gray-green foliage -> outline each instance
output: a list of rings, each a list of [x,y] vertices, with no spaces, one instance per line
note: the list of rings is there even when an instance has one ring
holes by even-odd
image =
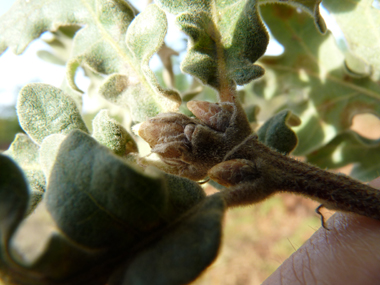
[[[310,156],[320,151],[325,155],[331,155],[324,151],[324,146],[330,142],[339,138],[351,127],[353,115],[364,113],[371,113],[379,117],[380,111],[380,90],[376,73],[359,76],[347,70],[346,61],[348,51],[360,57],[360,53],[356,53],[355,49],[340,48],[332,34],[322,35],[316,31],[315,26],[311,18],[284,5],[265,5],[260,8],[263,19],[270,29],[274,37],[284,46],[285,50],[281,56],[262,57],[259,61],[266,70],[265,76],[251,85],[247,90],[253,100],[259,102],[265,99],[264,108],[271,113],[285,108],[290,110],[301,118],[302,123],[297,127],[293,128],[297,135],[299,142],[293,154]],[[355,22],[361,23],[360,19],[365,18],[368,22],[375,21],[374,15],[380,16],[380,11],[368,6],[367,1],[326,1],[326,6],[334,17],[346,19],[350,15],[351,19],[355,18]],[[356,155],[342,155],[340,166],[346,165],[354,161],[359,162],[362,167],[361,175],[356,177],[368,182],[376,177],[377,162],[370,155],[366,157],[356,152]],[[378,30],[369,27],[365,29],[353,24],[353,20],[348,24],[342,24],[343,31],[349,27],[360,42],[360,49],[370,49],[374,39],[369,39],[366,32],[378,34]],[[375,56],[373,61],[367,61],[375,72],[378,68]],[[365,17],[362,9],[371,14]],[[281,14],[282,24],[277,23]],[[313,160],[318,166],[320,160]],[[325,163],[321,163],[320,167],[325,167]]]
[[[204,83],[219,89],[229,81],[233,81],[240,85],[246,84],[253,79],[261,76],[265,72],[262,68],[254,63],[258,58],[262,56],[268,43],[268,36],[260,17],[257,8],[256,0],[248,1],[183,1],[179,3],[174,1],[161,0],[157,1],[158,5],[171,13],[178,15],[176,19],[179,26],[190,38],[190,42],[186,56],[182,64],[183,71],[197,77]]]
[[[153,53],[162,45],[167,27],[165,14],[153,5],[145,12],[137,17],[141,20],[136,22],[128,29],[131,22],[135,16],[135,11],[127,2],[120,0],[109,1],[103,0],[79,1],[69,1],[63,0],[48,2],[41,0],[27,2],[19,0],[12,7],[0,20],[2,31],[0,35],[0,53],[4,51],[9,47],[17,54],[22,53],[30,42],[39,37],[44,31],[55,31],[61,25],[86,25],[75,34],[71,53],[67,63],[67,83],[72,90],[80,91],[74,82],[74,78],[77,68],[82,65],[99,74],[118,74],[120,78],[128,78],[127,82],[110,84],[105,81],[101,92],[105,97],[118,104],[131,107],[135,110],[131,113],[134,120],[140,121],[164,111],[175,111],[178,107],[181,98],[175,91],[162,89],[158,84],[152,72],[148,66],[148,61]],[[134,45],[133,37],[137,32],[140,42],[145,40],[144,49],[140,49]],[[145,26],[145,17],[149,17],[150,29]],[[146,39],[155,36],[148,43]],[[114,77],[108,79],[113,82]]]
[[[194,182],[181,178],[172,177],[153,168],[148,168],[145,172],[119,158],[82,131],[77,130],[72,132],[61,142],[49,180],[45,202],[61,233],[55,233],[51,238],[49,245],[41,256],[31,264],[27,264],[10,255],[0,251],[0,274],[16,284],[58,284],[62,279],[69,280],[70,284],[104,284],[115,266],[128,260],[118,274],[125,275],[128,280],[145,280],[146,276],[160,275],[160,267],[169,266],[173,269],[173,275],[163,276],[149,284],[180,284],[190,282],[216,257],[221,237],[221,222],[224,210],[224,203],[220,195],[206,198],[201,187]],[[7,207],[1,205],[2,213],[7,210],[6,219],[2,218],[0,234],[7,235],[0,250],[7,250],[14,231],[23,218],[28,203],[29,195],[26,183],[21,172],[9,158],[1,155],[1,170],[0,189],[1,203],[6,203]],[[13,193],[21,182],[23,194]],[[197,264],[192,264],[191,259],[197,260]],[[175,273],[187,271],[185,275]],[[182,252],[183,256],[178,256],[178,252]]]
[[[36,0],[32,1],[18,0],[10,10],[0,18],[0,54],[9,47],[18,55],[45,31],[53,32],[55,37],[49,43],[57,53],[39,52],[40,56],[52,62],[66,65],[67,71],[61,89],[40,83],[26,85],[19,93],[17,108],[19,121],[26,134],[18,134],[10,147],[0,159],[0,279],[7,284],[185,284],[195,279],[216,257],[220,244],[225,203],[219,194],[208,197],[198,183],[165,173],[151,166],[144,169],[138,165],[137,145],[128,128],[110,117],[104,109],[93,119],[91,136],[80,112],[80,91],[74,80],[77,68],[81,65],[92,80],[92,90],[125,110],[136,123],[161,113],[178,110],[181,98],[177,91],[162,88],[149,66],[149,60],[159,49],[172,80],[173,75],[169,58],[174,53],[163,46],[167,28],[166,12],[175,14],[178,27],[190,36],[188,47],[181,69],[217,90],[222,101],[229,101],[228,94],[236,85],[242,85],[263,76],[247,87],[240,97],[251,122],[257,123],[257,106],[265,100],[263,111],[268,119],[257,132],[259,140],[282,153],[289,153],[298,144],[295,153],[307,156],[308,160],[321,166],[333,168],[356,162],[352,175],[365,181],[378,175],[379,142],[366,139],[349,130],[353,115],[364,112],[379,115],[378,55],[376,48],[379,30],[368,26],[378,26],[379,11],[370,6],[370,1],[323,1],[340,25],[347,41],[345,47],[337,46],[332,34],[321,35],[327,30],[319,12],[319,0],[290,0],[285,2],[278,0],[184,0],[180,1],[160,0],[140,13],[125,0]],[[25,216],[31,213],[43,198],[57,226],[42,254],[34,261],[27,263],[12,248],[12,237]],[[280,57],[264,57],[254,64],[265,52],[269,37],[263,22],[286,50]],[[182,97],[185,102],[193,98],[208,100],[213,96],[197,82]],[[373,73],[362,73],[356,62],[363,62]],[[298,13],[293,7],[300,8],[307,13]],[[358,25],[349,25],[357,18]]]

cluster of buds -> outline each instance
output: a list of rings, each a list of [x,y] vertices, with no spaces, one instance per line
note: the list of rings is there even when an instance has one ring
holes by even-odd
[[[148,120],[141,125],[139,131],[139,135],[148,142],[153,152],[159,155],[163,162],[171,166],[175,170],[175,174],[194,180],[200,180],[205,178],[209,169],[222,161],[227,153],[247,137],[252,134],[252,130],[241,105],[235,102],[212,103],[201,101],[192,101],[187,104],[188,109],[194,114],[195,118],[190,118],[182,114],[176,113],[164,113]]]

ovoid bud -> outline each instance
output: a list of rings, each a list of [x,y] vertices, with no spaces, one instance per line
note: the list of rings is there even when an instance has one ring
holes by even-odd
[[[195,180],[200,180],[206,177],[209,169],[222,161],[227,152],[240,143],[252,133],[250,125],[240,104],[236,102],[212,103],[201,101],[192,101],[187,103],[188,108],[194,114],[196,118],[190,118],[182,114],[176,113],[169,113],[161,114],[145,122],[140,126],[139,135],[148,142],[152,149],[152,153],[157,153],[165,163],[175,167],[175,174]]]

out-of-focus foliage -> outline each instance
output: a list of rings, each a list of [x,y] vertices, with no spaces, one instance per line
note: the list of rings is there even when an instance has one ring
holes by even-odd
[[[112,74],[103,84],[101,89],[104,96],[114,102],[133,109],[132,116],[134,120],[141,121],[147,117],[157,115],[158,113],[177,110],[180,100],[179,94],[174,91],[162,89],[158,84],[153,73],[148,66],[149,59],[161,46],[166,33],[167,25],[165,14],[154,5],[150,6],[145,13],[141,13],[129,30],[128,28],[135,15],[135,11],[127,2],[120,0],[108,1],[104,0],[79,2],[75,1],[57,1],[45,3],[45,0],[41,0],[28,2],[19,0],[12,7],[0,20],[2,31],[0,35],[0,54],[9,47],[17,54],[22,53],[30,42],[38,37],[45,31],[56,31],[60,26],[69,25],[86,25],[75,34],[71,52],[67,65],[67,77],[66,83],[71,90],[80,91],[74,82],[74,78],[77,68],[82,64],[98,74]],[[146,27],[147,17],[149,17],[150,28]]]
[[[48,30],[54,34],[48,42],[55,52],[39,51],[39,57],[56,64],[66,64],[67,74],[60,88],[40,83],[26,85],[19,94],[17,110],[20,123],[26,134],[18,134],[8,150],[0,158],[0,278],[7,284],[185,284],[195,279],[216,257],[221,242],[222,222],[225,205],[219,194],[207,197],[202,188],[193,181],[164,173],[151,166],[138,166],[143,159],[134,154],[139,149],[128,127],[109,117],[106,110],[100,111],[92,121],[92,134],[81,113],[81,93],[74,80],[77,69],[81,66],[91,81],[89,93],[100,96],[117,105],[137,123],[160,113],[178,110],[181,101],[199,100],[216,101],[217,97],[210,87],[204,87],[197,79],[217,90],[222,101],[228,101],[231,89],[264,75],[237,93],[252,126],[262,125],[257,132],[259,140],[282,153],[289,153],[297,145],[294,154],[306,156],[308,160],[321,166],[333,168],[355,163],[353,175],[363,181],[378,176],[379,142],[362,138],[349,129],[354,115],[360,113],[380,114],[379,57],[377,53],[380,11],[373,8],[370,1],[323,1],[341,28],[348,44],[343,49],[326,29],[319,12],[320,0],[231,0],[227,1],[191,0],[176,1],[158,0],[140,13],[125,0],[40,0],[30,1],[18,0],[9,12],[0,17],[0,54],[9,47],[17,54],[22,53],[29,43]],[[58,228],[39,257],[27,264],[13,246],[14,233],[27,215],[31,213],[43,198]],[[163,43],[167,28],[166,14],[161,8],[177,16],[177,24],[189,37],[188,49],[181,66],[183,71],[197,78],[191,85],[183,75],[174,74],[170,57],[178,53]],[[276,57],[262,57],[268,44],[268,35],[264,23],[268,26],[272,34],[285,48],[285,53]],[[160,81],[170,88],[165,90],[148,65],[153,53],[158,53],[164,65],[165,78]],[[189,115],[189,111],[182,105],[180,110]]]
[[[336,137],[345,132],[351,127],[353,116],[360,113],[370,113],[380,116],[380,88],[379,83],[369,76],[357,77],[348,72],[345,66],[345,53],[338,47],[332,34],[322,35],[316,30],[312,19],[306,15],[284,5],[266,5],[260,7],[262,17],[274,36],[285,49],[284,53],[279,56],[262,57],[259,61],[266,70],[266,74],[259,80],[254,82],[247,90],[246,102],[262,102],[264,98],[263,111],[269,110],[268,117],[274,112],[284,109],[289,109],[299,116],[302,122],[300,126],[294,128],[299,140],[298,146],[293,153],[297,155],[306,155],[317,152]],[[362,171],[360,176],[354,176],[366,181],[376,177],[374,169],[378,163],[369,156],[357,155],[354,161],[360,161]],[[342,2],[333,4],[337,7],[332,16],[344,14],[339,12],[348,9]],[[349,158],[343,155],[340,166],[353,162],[353,158]],[[358,27],[357,33],[365,37],[366,33]],[[380,15],[380,10],[370,10]],[[364,37],[363,45],[367,44]],[[271,104],[271,109],[266,107]],[[356,11],[353,15],[361,11]],[[324,163],[319,166],[324,167]]]
[[[380,80],[380,55],[378,51],[380,44],[380,39],[379,35],[380,31],[380,11],[373,6],[374,0],[357,0],[353,1],[349,0],[336,1],[332,0],[324,0],[323,4],[334,17],[341,29],[348,47],[345,51],[347,52],[346,63],[347,67],[354,73],[358,75],[368,75],[372,72],[375,80]]]

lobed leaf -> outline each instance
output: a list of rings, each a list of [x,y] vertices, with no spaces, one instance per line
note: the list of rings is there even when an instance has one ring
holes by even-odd
[[[24,131],[28,133],[32,140],[38,144],[41,144],[44,138],[52,134],[66,134],[75,129],[84,130],[82,131],[88,132],[74,100],[59,89],[50,85],[39,83],[35,83],[33,84],[29,84],[22,88],[19,95],[17,105],[17,112],[20,124]]]
[[[283,110],[265,122],[263,126],[261,126],[257,133],[259,141],[283,154],[288,154],[297,146],[298,140],[296,135],[290,126],[297,126],[301,124],[300,119],[289,110]]]
[[[50,176],[48,189],[46,197],[47,201],[47,207],[59,227],[65,234],[79,243],[92,247],[100,247],[135,242],[141,239],[144,232],[150,231],[165,222],[165,215],[168,205],[167,191],[163,184],[162,178],[152,170],[152,175],[145,175],[138,170],[111,154],[109,150],[99,144],[93,139],[81,131],[75,130],[61,143],[52,172]],[[76,207],[72,205],[81,205]]]
[[[84,27],[74,35],[71,55],[67,64],[67,83],[73,91],[80,91],[74,81],[76,70],[82,65],[99,74],[120,74],[129,78],[129,87],[124,90],[123,98],[119,98],[118,103],[131,108],[134,120],[139,121],[144,120],[148,117],[156,115],[161,112],[176,111],[179,105],[180,98],[177,92],[164,90],[159,86],[152,72],[145,61],[141,65],[136,56],[136,51],[128,47],[127,38],[127,30],[135,15],[135,10],[124,0],[87,0],[83,1],[67,0],[50,1],[42,0],[30,1],[18,0],[7,13],[0,17],[0,54],[9,47],[17,54],[22,53],[30,42],[46,31],[56,32],[61,26],[80,25]],[[135,24],[135,30],[142,33],[138,41],[150,51],[144,55],[144,60],[148,61],[150,57],[162,45],[164,36],[166,32],[166,19],[164,14],[152,4],[137,22],[142,24]],[[121,90],[111,90],[103,86],[103,93],[120,93]],[[154,34],[154,40],[144,42],[144,38],[148,38]],[[145,29],[148,20],[151,29]]]
[[[230,84],[237,84],[242,85],[264,74],[264,70],[259,66],[253,63],[264,54],[268,43],[268,35],[257,10],[257,4],[256,0],[245,1],[241,0],[219,1],[209,1],[205,0],[193,1],[178,1],[159,0],[156,4],[169,12],[177,15],[177,23],[181,29],[190,36],[190,41],[187,54],[181,65],[182,70],[200,79],[204,84],[208,84],[217,89],[224,89]]]
[[[261,62],[267,71],[267,75],[260,81],[254,83],[253,88],[254,93],[265,98],[285,97],[281,108],[289,108],[302,119],[302,124],[294,129],[299,139],[299,143],[294,152],[295,155],[304,155],[319,148],[327,143],[337,135],[350,127],[352,118],[357,113],[369,112],[375,114],[380,114],[380,87],[369,78],[354,78],[349,76],[343,67],[344,55],[337,47],[331,33],[324,36],[320,34],[315,30],[313,22],[307,17],[284,5],[268,5],[260,7],[261,13],[275,38],[286,48],[284,54],[278,57],[264,57]],[[282,19],[282,25],[277,24],[279,15]]]
[[[351,176],[362,181],[368,182],[379,176],[380,168],[380,140],[371,140],[363,137],[353,131],[349,130],[338,135],[330,142],[321,148],[311,153],[307,157],[308,161],[321,167],[334,169],[339,168],[351,163],[355,163],[350,175]]]
[[[181,100],[179,94],[173,90],[165,90],[160,87],[154,74],[149,67],[149,61],[153,54],[162,46],[167,29],[167,21],[164,12],[154,5],[149,5],[145,10],[136,17],[129,27],[125,37],[126,50],[125,52],[130,66],[135,71],[131,72],[114,74],[109,77],[100,90],[104,97],[113,103],[130,108],[131,110],[132,119],[136,121],[143,121],[159,113],[178,110]]]

